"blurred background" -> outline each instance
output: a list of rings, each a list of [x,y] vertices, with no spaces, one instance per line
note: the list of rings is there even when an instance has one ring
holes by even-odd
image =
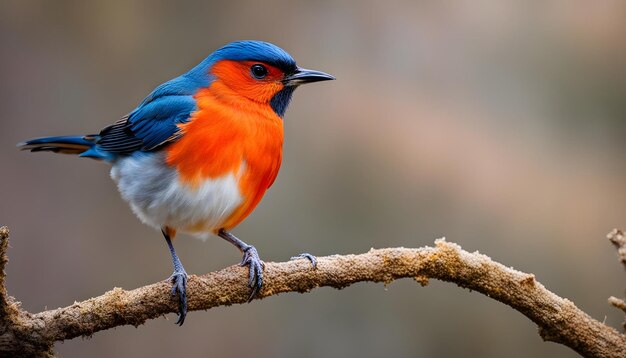
[[[257,248],[265,261],[282,261],[303,250],[318,255],[361,253],[373,247],[422,247],[443,236],[470,251],[479,251],[506,265],[535,274],[541,283],[601,321],[617,328],[624,316],[606,303],[608,295],[624,295],[624,273],[605,235],[614,227],[626,227],[626,3],[619,1],[435,1],[234,1],[219,3],[204,1],[4,1],[0,2],[0,224],[10,226],[11,236],[8,290],[31,312],[68,305],[118,287],[131,289],[163,279],[171,274],[170,256],[161,234],[141,224],[119,196],[104,164],[68,156],[19,152],[14,144],[35,136],[93,133],[129,112],[157,85],[188,70],[216,48],[238,39],[261,39],[275,43],[291,53],[301,66],[331,72],[338,80],[299,88],[285,118],[285,155],[281,174],[259,207],[234,233]],[[363,283],[339,291],[325,287],[306,294],[285,294],[249,304],[190,313],[183,328],[175,327],[173,314],[136,328],[122,327],[56,345],[61,357],[209,356],[222,357],[575,357],[569,348],[541,341],[534,324],[518,312],[479,294],[434,280],[425,288],[408,279],[386,285]],[[205,242],[181,235],[176,247],[189,273],[202,274],[235,264],[241,255],[229,244],[215,237]]]

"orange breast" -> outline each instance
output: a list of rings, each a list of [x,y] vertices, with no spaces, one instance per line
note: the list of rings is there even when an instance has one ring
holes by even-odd
[[[215,81],[209,88],[199,91],[195,97],[198,103],[198,111],[193,114],[189,122],[180,125],[182,137],[167,148],[167,163],[175,167],[180,175],[180,180],[192,187],[209,178],[214,179],[233,173],[239,180],[239,188],[244,201],[221,226],[226,229],[234,227],[249,215],[260,201],[266,191],[276,178],[282,160],[283,126],[281,118],[275,114],[268,103],[260,103],[243,97],[221,81]]]

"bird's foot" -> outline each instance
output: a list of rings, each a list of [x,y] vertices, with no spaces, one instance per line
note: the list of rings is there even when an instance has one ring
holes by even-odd
[[[251,293],[249,297],[248,302],[255,298],[260,291],[262,287],[263,283],[263,273],[264,263],[260,258],[256,249],[254,246],[249,245],[242,250],[244,254],[240,266],[249,266],[249,277],[248,286],[251,290]]]
[[[179,271],[175,271],[169,279],[172,283],[171,295],[174,296],[178,295],[179,298],[178,303],[179,310],[178,319],[175,324],[180,326],[184,323],[187,312],[187,297],[186,293],[188,276],[184,269]]]
[[[291,257],[290,260],[306,259],[310,261],[311,264],[313,269],[316,269],[317,267],[317,260],[316,256],[312,255],[308,253],[301,253],[301,254]]]

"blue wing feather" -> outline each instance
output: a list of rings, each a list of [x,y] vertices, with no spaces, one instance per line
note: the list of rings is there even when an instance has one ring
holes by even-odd
[[[177,125],[186,122],[189,118],[192,112],[197,109],[195,99],[191,96],[177,95],[179,96],[166,96],[157,98],[139,107],[128,116],[128,127],[135,137],[141,139],[143,144],[143,150],[149,150],[153,149],[166,141],[177,133],[179,129]]]
[[[183,75],[161,85],[145,98],[139,106],[128,115],[112,125],[102,130],[97,141],[97,147],[103,151],[119,154],[129,154],[135,151],[151,151],[166,143],[174,141],[179,137],[179,124],[187,122],[192,113],[197,110],[196,102],[193,96],[199,88],[208,86],[210,78],[208,76],[200,79],[196,76]]]

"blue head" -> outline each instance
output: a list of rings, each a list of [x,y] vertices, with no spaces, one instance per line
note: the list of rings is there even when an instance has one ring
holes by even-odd
[[[299,68],[293,58],[284,50],[268,42],[247,40],[230,43],[214,52],[199,64],[183,76],[198,83],[211,82],[217,77],[228,76],[230,81],[236,82],[234,87],[241,89],[242,95],[261,102],[267,100],[272,108],[279,116],[283,116],[290,101],[294,90],[300,84],[334,79],[334,77],[323,72]],[[228,68],[224,63],[229,62]]]

